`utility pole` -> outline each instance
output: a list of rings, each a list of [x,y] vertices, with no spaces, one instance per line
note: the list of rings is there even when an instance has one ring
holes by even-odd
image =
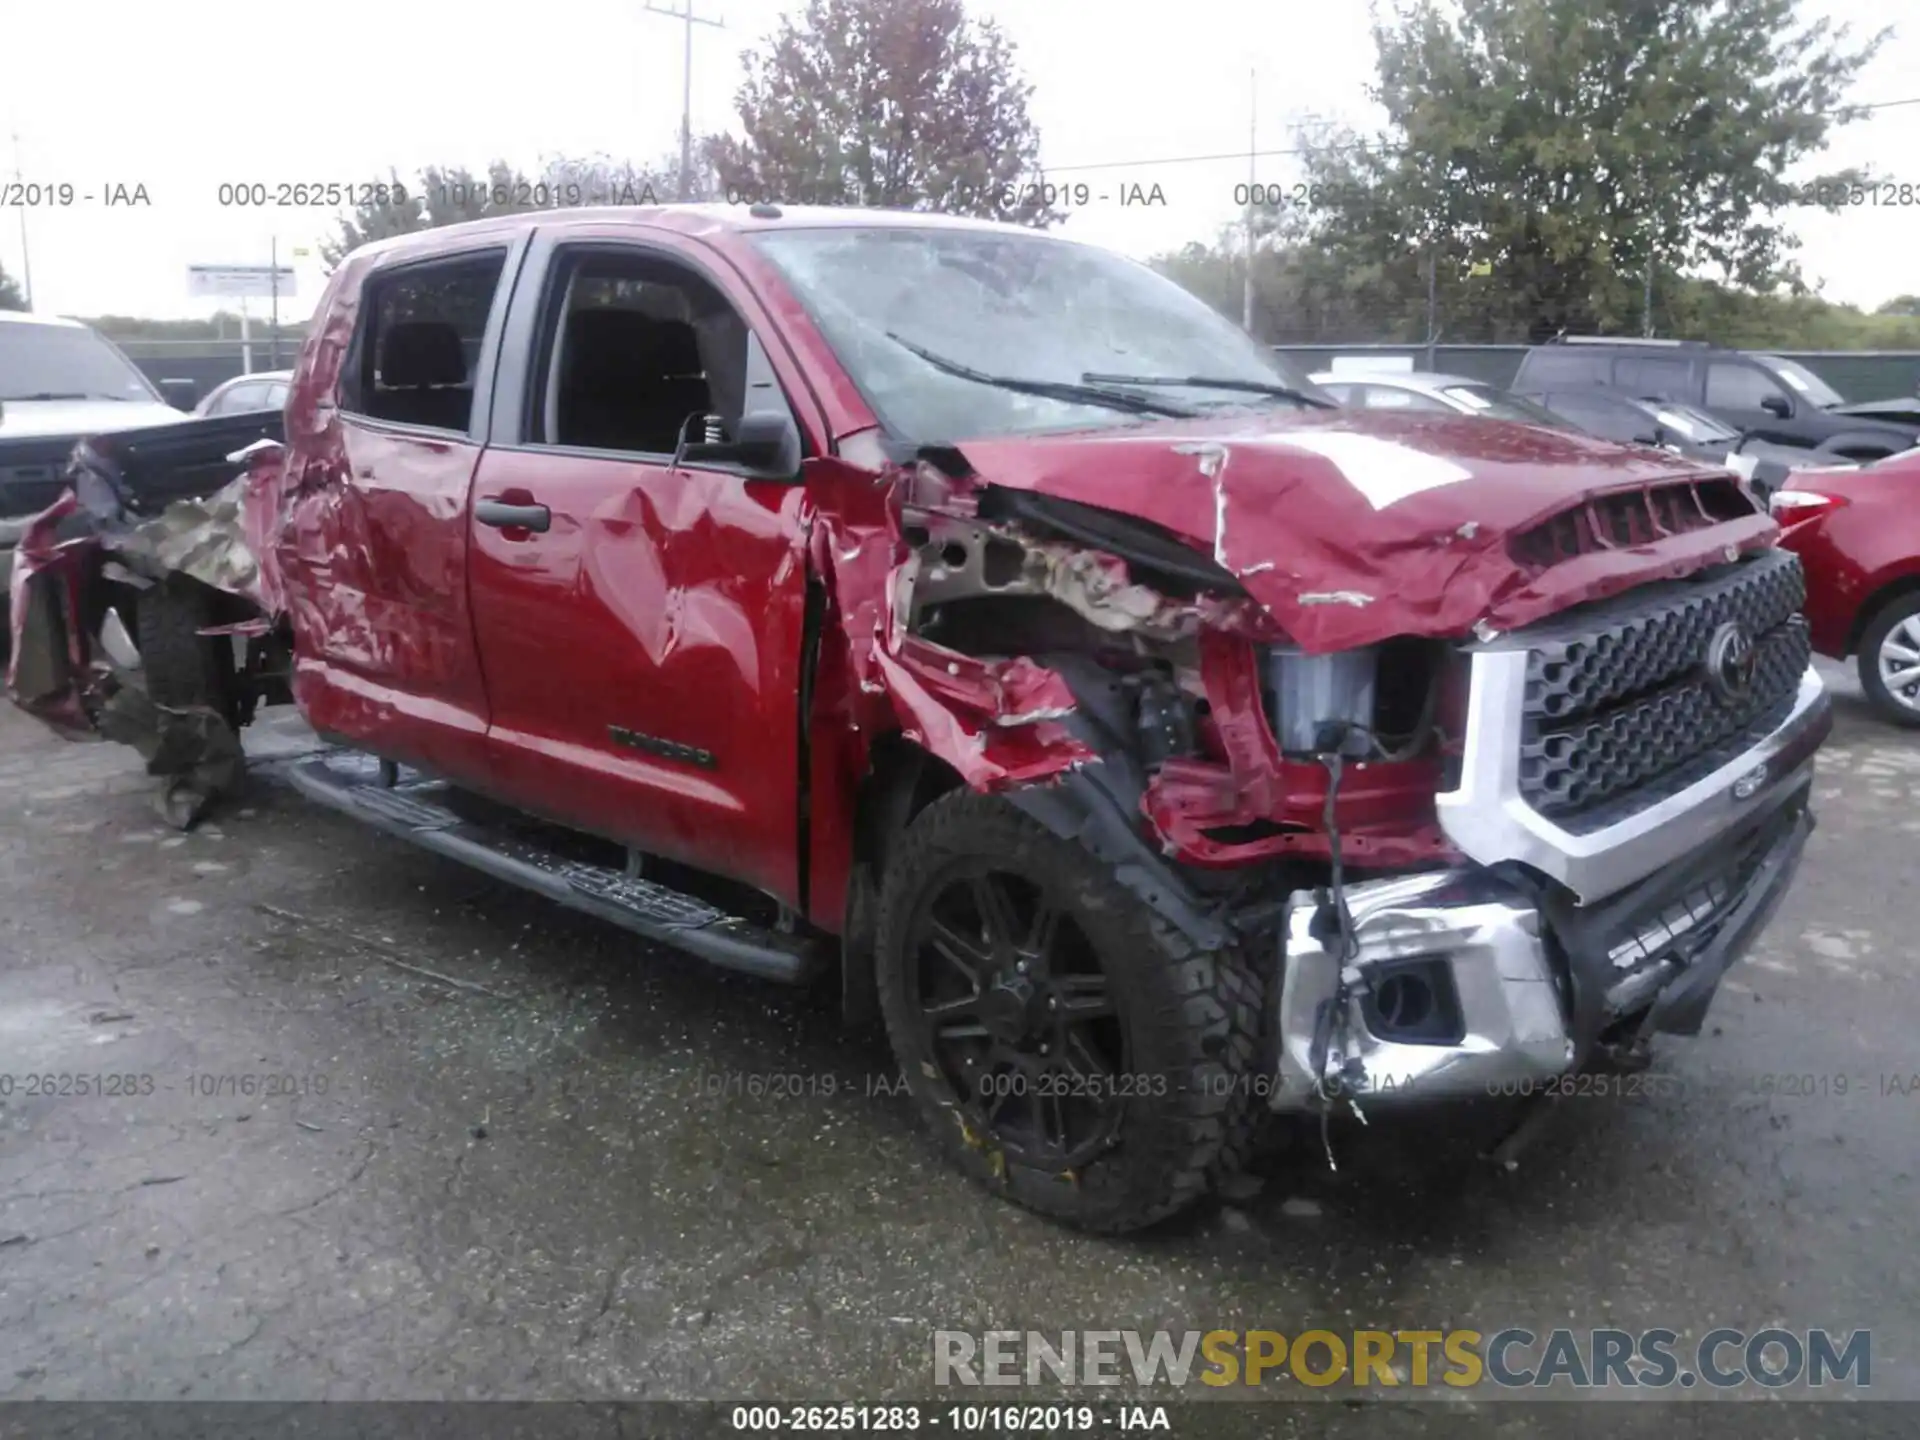
[[[31,266],[28,240],[27,207],[23,202],[19,207],[19,224],[22,267],[22,298],[27,311],[32,312]],[[24,187],[24,173],[21,159],[20,136],[16,131],[12,136],[14,151],[16,181]]]
[[[270,238],[270,293],[271,297],[270,362],[269,369],[275,370],[279,368],[278,272],[277,255],[277,233]]]
[[[1430,372],[1437,370],[1436,355],[1436,346],[1438,334],[1436,238],[1430,233],[1427,248],[1427,330],[1425,367]]]
[[[1643,313],[1642,320],[1643,338],[1653,338],[1654,326],[1652,309],[1655,262],[1655,218],[1657,210],[1649,191],[1644,162],[1640,168],[1641,192],[1645,209],[1646,243],[1647,252],[1643,269]]]
[[[1645,269],[1643,299],[1643,338],[1653,338],[1654,328],[1652,306],[1655,262],[1652,248],[1650,244]]]
[[[1246,264],[1243,286],[1243,329],[1251,334],[1253,327],[1254,301],[1254,263],[1255,247],[1253,198],[1257,172],[1257,70],[1250,70],[1249,167],[1247,201],[1244,212]]]
[[[694,13],[694,0],[681,0],[685,8],[677,8],[647,0],[645,8],[650,12],[681,20],[684,26],[683,75],[683,100],[680,177],[678,198],[683,204],[691,200],[692,182],[691,137],[692,45],[693,27],[697,23],[724,29],[724,20],[700,17]]]

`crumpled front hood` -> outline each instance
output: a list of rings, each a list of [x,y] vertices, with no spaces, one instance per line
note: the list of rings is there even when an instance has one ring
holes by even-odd
[[[0,439],[71,435],[77,437],[187,420],[186,414],[160,402],[83,400],[43,401],[0,401]]]
[[[1617,445],[1567,432],[1466,417],[1324,411],[1264,413],[1056,435],[965,441],[958,446],[981,483],[1043,493],[1151,520],[1209,552],[1308,650],[1332,650],[1402,635],[1454,636],[1483,624],[1503,631],[1646,581],[1678,575],[1770,542],[1777,529],[1763,512],[1647,544],[1588,553],[1543,570],[1520,564],[1507,551],[1510,539],[1591,494],[1725,474],[1664,451]]]

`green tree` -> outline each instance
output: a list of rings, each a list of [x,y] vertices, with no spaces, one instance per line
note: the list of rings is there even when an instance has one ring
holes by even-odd
[[[16,282],[6,271],[4,266],[0,266],[0,310],[24,311],[27,307],[25,298]]]
[[[1751,349],[1920,349],[1920,305],[1901,308],[1916,297],[1899,297],[1870,313],[1787,287],[1769,293],[1745,290],[1706,279],[1674,277],[1657,291],[1663,335]],[[1322,251],[1297,241],[1259,247],[1254,260],[1253,334],[1274,345],[1388,342],[1417,345],[1426,339],[1425,296],[1403,296],[1381,283],[1379,267],[1356,275],[1328,265]],[[1233,320],[1241,319],[1245,270],[1244,233],[1236,228],[1209,245],[1196,242],[1152,260],[1154,267]],[[1472,290],[1488,286],[1491,277],[1449,274],[1439,286],[1443,322],[1452,314],[1441,340],[1512,339],[1471,333]]]
[[[1366,140],[1351,134],[1329,137],[1306,157],[1313,242],[1350,274],[1366,274],[1402,327],[1425,310],[1429,260],[1451,319],[1449,339],[1522,339],[1562,330],[1638,328],[1645,274],[1704,274],[1753,291],[1796,282],[1788,216],[1808,199],[1838,208],[1817,186],[1862,178],[1847,170],[1806,185],[1788,181],[1787,172],[1822,149],[1830,129],[1863,113],[1842,103],[1851,80],[1886,36],[1851,44],[1847,28],[1800,18],[1798,0],[1401,0],[1375,27],[1379,74],[1373,95],[1389,117],[1386,130]]]
[[[1033,88],[1017,72],[1012,44],[991,21],[969,19],[961,0],[809,0],[797,21],[788,16],[763,48],[748,53],[736,104],[745,139],[720,136],[703,147],[728,193],[780,202],[855,205],[939,211],[1040,224],[1060,218],[1052,210],[1020,202],[1019,181],[1035,173],[1040,137],[1027,109]]]
[[[320,240],[319,249],[325,266],[329,272],[351,251],[366,243],[429,228],[424,192],[417,179],[411,183],[402,181],[397,171],[390,169],[388,180],[379,188],[369,186],[368,199],[337,216],[335,236]]]
[[[1886,301],[1876,309],[1875,314],[1883,316],[1920,317],[1920,295],[1904,294]]]

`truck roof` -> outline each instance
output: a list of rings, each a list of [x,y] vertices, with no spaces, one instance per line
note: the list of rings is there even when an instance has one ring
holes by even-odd
[[[64,317],[6,310],[0,310],[0,323],[9,324],[27,324],[66,328],[87,328],[82,322]]]
[[[1072,244],[1084,243],[1026,226],[934,212],[855,207],[708,203],[679,205],[569,207],[493,216],[382,239],[360,247],[354,254],[421,255],[459,248],[463,242],[482,236],[507,236],[532,227],[624,224],[701,236],[785,229],[868,228],[937,229],[1041,237]]]

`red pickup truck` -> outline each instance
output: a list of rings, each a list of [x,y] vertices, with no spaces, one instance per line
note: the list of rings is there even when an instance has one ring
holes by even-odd
[[[1481,418],[1347,412],[1176,285],[1129,261],[1049,234],[932,216],[762,207],[551,212],[452,227],[366,246],[335,271],[299,360],[280,444],[259,441],[227,489],[155,516],[127,516],[114,499],[130,449],[111,438],[75,452],[71,493],[27,530],[15,571],[14,700],[66,731],[140,743],[185,823],[238,773],[231,733],[260,703],[290,697],[335,749],[290,771],[304,793],[410,840],[719,963],[790,981],[835,973],[852,1016],[878,1014],[938,1142],[975,1179],[1045,1213],[1111,1233],[1166,1217],[1243,1161],[1261,1116],[1532,1092],[1583,1066],[1643,1063],[1652,1033],[1697,1031],[1717,983],[1777,905],[1809,834],[1812,757],[1830,721],[1809,657],[1798,563],[1733,476],[1672,455]]]

